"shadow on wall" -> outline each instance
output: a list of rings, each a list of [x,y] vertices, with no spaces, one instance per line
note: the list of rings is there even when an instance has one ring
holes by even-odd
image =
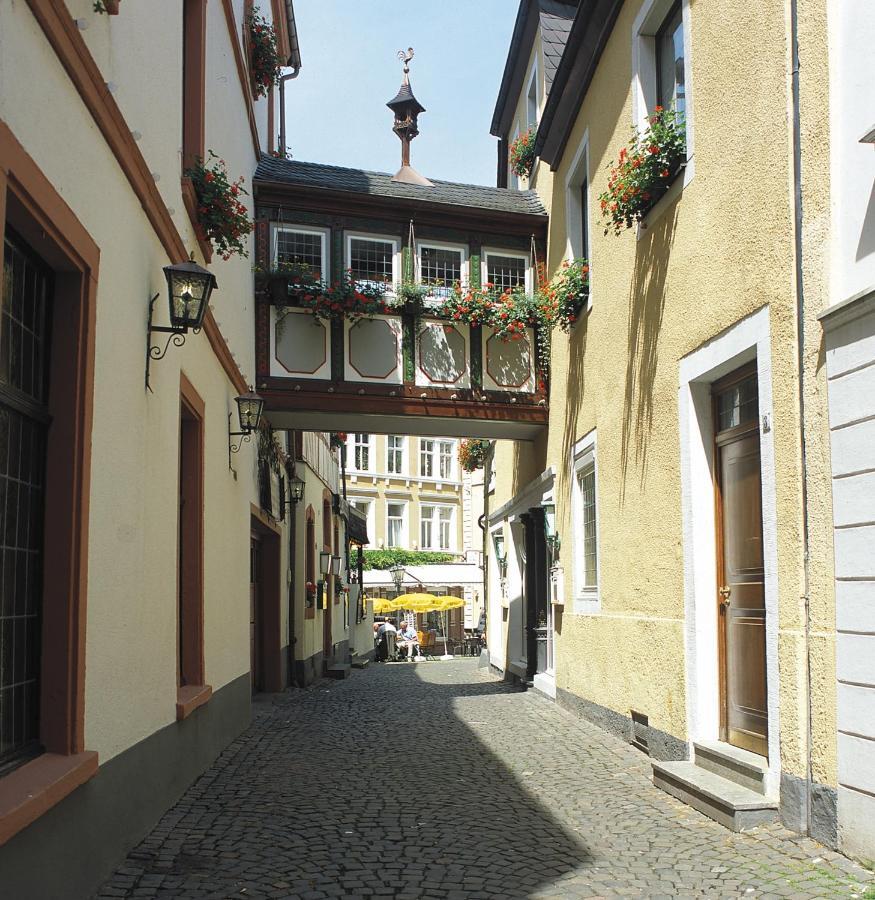
[[[620,503],[624,503],[626,487],[631,470],[637,468],[639,487],[645,483],[647,472],[647,454],[654,415],[654,386],[658,364],[659,342],[665,302],[665,284],[677,214],[676,202],[671,211],[666,211],[648,233],[637,242],[634,272],[630,289],[621,457],[622,478]]]
[[[875,252],[875,184],[873,184],[856,251],[856,261],[858,262]]]

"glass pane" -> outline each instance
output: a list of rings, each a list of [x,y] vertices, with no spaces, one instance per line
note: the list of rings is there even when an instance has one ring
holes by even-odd
[[[657,64],[657,103],[666,108],[674,107],[679,113],[683,114],[685,107],[684,74],[684,49],[682,17],[681,7],[679,3],[669,14],[659,31],[656,38]]]
[[[322,248],[322,236],[318,234],[312,234],[294,231],[282,230],[276,230],[276,264],[293,264],[306,266],[315,278],[321,279],[323,275]]]
[[[391,242],[356,238],[351,238],[350,243],[350,267],[354,281],[372,284],[392,285],[393,281],[393,266],[394,246]]]
[[[527,260],[520,257],[503,256],[489,253],[488,257],[487,274],[487,282],[491,283],[499,290],[519,288],[524,288],[527,265]]]
[[[421,282],[433,286],[432,293],[436,296],[448,296],[452,291],[454,284],[461,281],[462,267],[462,252],[458,250],[422,246],[420,252]]]
[[[583,586],[587,588],[595,588],[597,584],[597,552],[596,519],[595,473],[593,463],[582,470],[579,476],[579,482],[581,498],[583,541]]]
[[[758,392],[757,375],[753,374],[743,381],[726,390],[718,396],[718,430],[720,431],[751,422],[755,422],[758,418]]]

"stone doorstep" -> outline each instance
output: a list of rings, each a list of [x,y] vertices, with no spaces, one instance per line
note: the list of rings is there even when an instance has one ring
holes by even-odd
[[[327,668],[326,675],[327,677],[340,680],[349,678],[351,674],[351,664],[335,664]]]
[[[748,788],[713,773],[690,761],[672,762],[654,761],[652,762],[653,784],[730,829],[737,832],[749,830],[760,825],[778,821],[778,803]]]
[[[368,657],[362,657],[354,656],[351,661],[351,665],[353,668],[362,669],[366,668],[369,664],[370,660]]]
[[[768,760],[764,757],[724,742],[714,741],[694,741],[694,759],[697,766],[765,796],[768,771]]]

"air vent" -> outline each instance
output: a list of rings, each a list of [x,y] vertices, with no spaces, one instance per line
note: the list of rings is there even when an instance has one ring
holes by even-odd
[[[649,746],[648,737],[649,731],[648,716],[640,712],[631,710],[632,728],[632,733],[631,744],[649,756]]]

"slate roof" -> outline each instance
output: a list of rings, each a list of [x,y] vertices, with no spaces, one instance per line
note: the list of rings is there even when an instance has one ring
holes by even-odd
[[[265,156],[260,160],[254,178],[255,182],[275,182],[304,187],[341,191],[429,203],[445,204],[508,213],[546,216],[546,211],[535,191],[524,191],[434,180],[432,187],[395,182],[389,174],[294,160],[286,160]]]
[[[577,8],[555,0],[539,0],[541,29],[544,60],[544,72],[546,93],[549,94],[555,72],[561,59]]]

